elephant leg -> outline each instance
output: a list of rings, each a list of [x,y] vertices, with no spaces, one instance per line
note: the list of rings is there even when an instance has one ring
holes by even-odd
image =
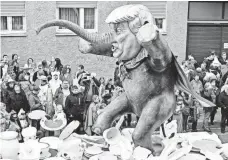
[[[154,155],[160,155],[160,154],[164,147],[161,141],[161,140],[162,139],[157,136],[152,136],[153,132],[159,127],[160,127],[162,123],[172,115],[173,111],[175,108],[175,98],[174,93],[170,92],[165,92],[167,93],[162,93],[161,95],[154,97],[149,101],[148,101],[143,110],[137,125],[133,133],[133,140],[136,146],[140,146],[148,149],[151,150]]]
[[[93,131],[97,134],[99,134],[103,133],[106,129],[110,128],[111,124],[113,121],[116,116],[117,118],[117,116],[131,111],[126,94],[124,93],[123,93],[112,101],[104,110],[98,117],[93,127]]]

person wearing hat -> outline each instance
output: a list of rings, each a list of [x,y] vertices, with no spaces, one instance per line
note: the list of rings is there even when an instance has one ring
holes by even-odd
[[[228,85],[224,85],[221,90],[221,92],[218,98],[218,106],[221,107],[221,116],[222,114],[221,121],[221,133],[225,133],[225,130],[226,122],[228,119]]]
[[[65,110],[68,123],[69,123],[73,120],[78,120],[80,122],[81,126],[80,128],[84,129],[83,128],[83,117],[85,109],[84,104],[83,98],[83,94],[80,92],[79,88],[75,85],[74,84],[71,88],[71,92],[69,96],[67,96],[65,103]]]
[[[38,96],[40,89],[38,86],[33,85],[31,88],[32,88],[32,92],[28,97],[28,101],[31,108],[30,110],[32,111],[34,110],[43,109],[43,107],[40,100]]]

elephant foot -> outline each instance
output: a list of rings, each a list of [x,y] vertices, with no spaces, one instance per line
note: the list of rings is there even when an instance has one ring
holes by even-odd
[[[101,135],[106,129],[110,128],[113,121],[116,117],[123,114],[124,113],[129,112],[130,108],[129,110],[128,100],[125,93],[123,93],[123,94],[115,99],[107,106],[106,107],[103,112],[99,115],[95,123],[92,128],[93,132],[94,132],[99,135]]]

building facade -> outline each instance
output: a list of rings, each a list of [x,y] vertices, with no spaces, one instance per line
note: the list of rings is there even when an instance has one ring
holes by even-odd
[[[186,1],[151,1],[144,2],[118,1],[94,1],[90,2],[78,1],[56,1],[18,1],[16,2],[11,1],[7,2],[1,2],[1,54],[11,55],[15,53],[19,55],[20,59],[20,64],[24,65],[29,57],[33,57],[36,62],[44,59],[51,60],[51,56],[61,58],[63,64],[71,64],[73,72],[75,72],[78,64],[83,64],[88,72],[96,72],[98,76],[113,77],[116,59],[108,57],[79,53],[78,44],[79,37],[68,30],[60,27],[55,27],[49,28],[36,35],[35,28],[48,21],[56,19],[65,19],[76,23],[90,32],[104,33],[109,31],[109,26],[104,22],[109,13],[115,8],[123,5],[136,3],[143,4],[148,7],[155,18],[155,22],[160,31],[167,41],[173,53],[178,56],[178,60],[180,61],[184,60],[189,52],[199,58],[198,54],[205,54],[200,51],[199,53],[194,45],[199,45],[193,40],[198,38],[196,31],[200,31],[202,30],[208,34],[206,29],[200,27],[209,19],[198,19],[188,12],[195,12],[201,9],[194,4]],[[218,36],[216,28],[217,27],[225,32],[219,36],[224,38],[220,45],[215,46],[221,50],[215,48],[219,53],[223,49],[227,40],[227,33],[226,20],[228,11],[227,4],[222,3],[222,19],[214,19],[210,20],[212,24],[216,21],[223,22],[214,26],[211,24],[207,23],[210,32],[216,30],[214,34]],[[213,49],[210,44],[207,49]],[[216,10],[221,10],[218,6]],[[205,39],[202,35],[201,39]]]

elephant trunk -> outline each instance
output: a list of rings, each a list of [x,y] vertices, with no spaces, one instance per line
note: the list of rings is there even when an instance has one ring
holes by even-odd
[[[113,36],[111,32],[109,33],[105,33],[101,35],[96,34],[94,33],[90,33],[76,24],[66,20],[56,20],[45,23],[36,29],[36,33],[39,34],[43,29],[54,26],[59,26],[64,27],[72,31],[79,36],[85,40],[90,42],[93,43],[100,44],[107,43],[111,43],[113,40]]]

